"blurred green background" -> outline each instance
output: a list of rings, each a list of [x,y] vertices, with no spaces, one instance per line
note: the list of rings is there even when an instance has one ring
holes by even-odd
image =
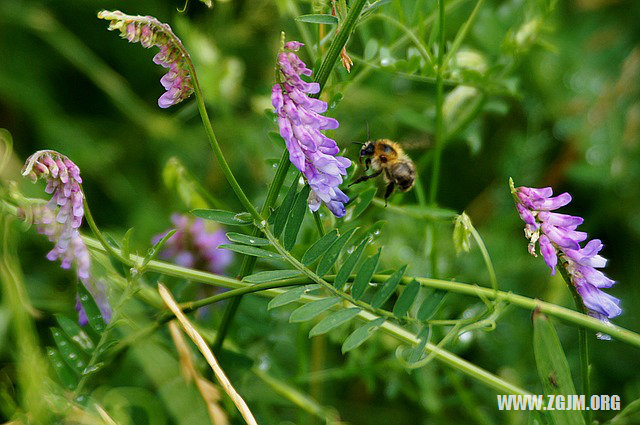
[[[155,53],[117,38],[95,14],[101,9],[119,9],[129,14],[148,14],[170,23],[193,57],[219,140],[230,165],[255,204],[262,203],[282,147],[267,134],[278,129],[268,113],[275,57],[281,30],[291,39],[317,41],[319,26],[295,22],[295,16],[327,9],[322,1],[264,0],[215,2],[212,10],[193,0],[184,14],[181,1],[3,0],[0,4],[0,126],[13,134],[15,155],[21,162],[36,149],[53,149],[68,155],[82,170],[86,194],[99,227],[118,237],[133,226],[135,247],[144,253],[151,237],[170,227],[170,213],[189,209],[163,181],[162,171],[169,158],[176,156],[222,206],[240,210],[213,158],[192,99],[165,111],[156,106],[163,70],[150,60]],[[610,259],[607,274],[619,283],[608,292],[622,299],[623,315],[614,321],[624,327],[638,330],[640,231],[640,1],[606,0],[560,1],[554,6],[540,0],[485,1],[456,59],[451,78],[465,78],[478,87],[471,91],[446,87],[445,114],[449,131],[457,129],[445,146],[438,200],[441,206],[468,213],[484,239],[496,267],[500,289],[572,307],[571,295],[558,275],[551,278],[543,260],[531,258],[507,185],[509,176],[519,185],[553,186],[556,193],[570,191],[574,200],[563,212],[585,216],[584,230],[605,243],[603,255]],[[340,334],[318,341],[306,339],[308,328],[287,323],[288,310],[267,312],[264,299],[246,296],[229,339],[255,365],[264,366],[271,374],[336,409],[344,421],[360,424],[523,423],[523,414],[496,412],[495,393],[435,362],[408,374],[395,360],[393,344],[379,337],[344,357],[340,355]],[[338,68],[324,92],[327,100],[339,93],[344,97],[330,112],[342,124],[332,135],[350,158],[357,158],[357,148],[349,142],[366,140],[368,126],[372,138],[390,138],[401,142],[419,165],[422,184],[429,187],[435,96],[434,84],[415,59],[416,52],[397,25],[384,18],[369,18],[357,27],[347,47],[355,62],[351,75]],[[155,410],[169,423],[200,423],[205,408],[193,389],[177,384],[179,372],[171,342],[141,341],[97,380],[96,394],[108,407],[127,410],[136,423],[148,423],[147,412]],[[531,347],[530,312],[511,308],[492,333],[479,332],[449,348],[463,357],[535,393],[541,393]],[[52,313],[64,312],[72,318],[74,290],[70,275],[43,259],[50,245],[32,230],[17,241],[30,301],[42,314],[36,322],[41,345],[51,345]],[[429,275],[421,222],[372,206],[360,219],[365,224],[388,221],[377,242],[384,247],[381,270],[408,263],[408,275]],[[623,407],[640,396],[637,349],[618,343],[592,340],[594,394],[620,394]],[[314,423],[314,419],[277,394],[246,367],[230,372],[262,423]],[[437,229],[440,277],[487,285],[487,276],[478,250],[456,257],[451,244],[451,224],[440,224]],[[413,29],[422,41],[432,38],[434,0],[393,0],[374,12],[390,17]],[[7,392],[14,375],[7,306],[0,310],[0,381]],[[450,43],[473,9],[475,1],[447,1],[446,37]],[[578,374],[577,331],[560,323],[557,328],[575,378]],[[450,294],[440,316],[455,317],[476,306],[477,300]],[[203,321],[215,329],[223,310],[216,306]],[[416,204],[416,191],[391,199],[394,204]],[[42,196],[41,187],[19,182],[29,196]],[[316,236],[309,216],[303,239],[309,242]],[[313,65],[319,56],[302,49],[302,59]],[[18,179],[17,173],[5,170],[3,180]],[[131,307],[143,322],[145,309]],[[311,355],[312,349],[324,352],[321,361]],[[609,419],[613,412],[600,412],[595,418]],[[240,266],[238,260],[228,272],[233,276]]]

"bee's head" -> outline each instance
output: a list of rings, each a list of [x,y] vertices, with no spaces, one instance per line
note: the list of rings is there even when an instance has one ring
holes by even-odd
[[[374,147],[374,142],[370,141],[365,143],[362,147],[360,151],[360,157],[361,163],[363,158],[371,157],[374,153],[375,145]]]

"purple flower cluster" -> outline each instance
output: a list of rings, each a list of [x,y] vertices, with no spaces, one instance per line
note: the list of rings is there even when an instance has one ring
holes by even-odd
[[[536,242],[545,261],[554,275],[559,257],[561,266],[565,269],[571,280],[571,284],[575,287],[590,315],[606,323],[611,319],[621,314],[620,300],[602,291],[601,288],[609,288],[616,283],[597,270],[606,266],[607,260],[598,254],[603,246],[599,239],[589,240],[583,247],[579,245],[587,239],[587,233],[575,230],[584,222],[581,217],[551,212],[570,203],[571,195],[566,193],[553,197],[552,187],[540,188],[519,187],[512,189],[516,199],[516,207],[525,224],[525,234],[529,240],[529,252],[536,257],[535,246]],[[599,334],[600,339],[610,339],[607,335]]]
[[[345,203],[350,200],[339,188],[347,169],[352,164],[349,159],[335,155],[340,151],[334,140],[324,135],[321,131],[336,129],[339,125],[338,120],[320,115],[327,110],[327,103],[307,96],[319,92],[320,88],[318,84],[304,81],[300,75],[311,76],[311,72],[295,53],[303,44],[296,41],[285,43],[285,50],[278,55],[278,67],[281,73],[282,81],[274,85],[272,91],[272,103],[278,116],[278,123],[281,135],[285,141],[290,156],[290,160],[306,178],[312,190],[309,201],[311,211],[317,211],[322,200],[337,218],[345,215]]]
[[[150,16],[135,16],[127,15],[119,11],[100,11],[97,18],[110,20],[109,30],[119,30],[122,37],[133,43],[139,42],[143,47],[148,48],[156,46],[161,50],[154,56],[153,61],[157,64],[167,68],[168,72],[162,77],[161,82],[166,91],[158,100],[158,105],[162,108],[167,108],[178,103],[187,98],[193,93],[193,87],[187,63],[185,59],[188,55],[181,42],[169,25],[161,22]]]
[[[160,258],[171,260],[184,267],[208,270],[213,273],[222,274],[233,259],[232,251],[217,248],[220,244],[230,243],[223,230],[208,231],[204,221],[199,218],[192,218],[186,215],[173,214],[171,220],[177,230],[164,246],[160,254]],[[153,238],[154,245],[166,235],[166,232]]]
[[[84,214],[83,200],[84,196],[80,186],[82,182],[80,175],[80,169],[67,157],[51,150],[43,150],[35,153],[28,158],[22,171],[22,175],[31,178],[34,182],[41,178],[47,180],[46,193],[53,195],[47,204],[33,208],[31,212],[35,224],[39,233],[47,236],[49,240],[54,243],[54,248],[47,254],[47,258],[51,261],[61,260],[61,268],[68,269],[75,265],[77,276],[97,301],[104,318],[108,321],[111,316],[111,310],[104,294],[104,285],[92,283],[90,272],[91,264],[89,252],[80,235],[78,229],[81,225]],[[79,310],[81,324],[86,324],[86,314]],[[77,309],[81,304],[77,303]]]

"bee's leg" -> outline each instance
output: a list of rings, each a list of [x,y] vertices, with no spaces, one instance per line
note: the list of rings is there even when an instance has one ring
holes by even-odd
[[[384,198],[385,200],[385,208],[387,205],[389,196],[393,193],[395,187],[395,183],[392,181],[387,185]]]
[[[366,158],[365,161],[365,171],[368,171],[369,167],[370,169],[371,164],[371,160],[370,158]],[[378,174],[379,176],[379,173]]]
[[[349,184],[348,187],[352,186],[352,185],[366,181],[372,178],[374,178],[380,175],[382,171],[383,170],[380,170],[370,175],[363,175],[358,178],[354,181]]]

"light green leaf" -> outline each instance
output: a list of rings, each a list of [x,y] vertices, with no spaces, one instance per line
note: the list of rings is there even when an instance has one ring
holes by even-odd
[[[342,301],[340,297],[330,297],[328,298],[320,299],[309,303],[299,307],[293,311],[289,319],[290,322],[302,322],[310,320]]]
[[[463,252],[469,252],[471,247],[471,243],[470,239],[471,235],[471,226],[470,219],[467,214],[463,212],[463,213],[457,216],[454,223],[453,238],[453,244],[457,255]]]
[[[554,327],[547,317],[542,313],[535,311],[533,315],[533,348],[539,376],[546,395],[568,395],[576,393],[568,363]],[[575,410],[548,410],[547,412],[556,424],[569,425],[584,425],[585,421],[581,411]]]
[[[429,295],[425,298],[419,309],[417,314],[417,318],[421,321],[425,321],[431,319],[437,312],[444,303],[444,301],[448,293],[445,291],[436,289]]]
[[[353,229],[349,230],[339,237],[327,250],[320,261],[316,270],[317,275],[322,276],[328,272],[333,266],[336,262],[342,250],[352,235],[358,228]]]
[[[411,306],[415,300],[417,295],[420,288],[420,284],[414,279],[407,285],[402,293],[396,302],[394,307],[393,312],[395,316],[401,319],[405,317]]]
[[[378,318],[365,324],[358,328],[351,334],[347,338],[344,342],[342,346],[342,353],[345,353],[354,349],[359,346],[372,336],[379,327],[384,323],[385,319],[383,318]]]
[[[47,347],[47,356],[53,368],[61,382],[67,389],[72,390],[76,388],[78,382],[76,374],[72,370],[62,358],[59,352],[55,349],[51,347]]]
[[[303,264],[307,265],[311,264],[326,252],[329,247],[338,239],[338,234],[336,229],[326,234],[312,245],[304,254],[301,260]]]
[[[94,343],[88,335],[75,321],[68,318],[60,314],[55,315],[57,321],[61,328],[68,337],[81,348],[88,353],[92,351],[95,347]]]
[[[306,293],[310,292],[317,289],[322,286],[317,284],[315,285],[309,285],[302,287],[296,287],[274,297],[268,304],[268,310],[288,304],[297,300]]]
[[[285,279],[298,276],[302,274],[297,270],[275,270],[273,271],[266,271],[255,273],[251,275],[244,277],[242,280],[249,283],[261,283]]]
[[[367,243],[367,238],[365,238],[355,250],[351,253],[338,272],[334,281],[334,286],[341,291],[350,276],[350,275],[361,256]]]
[[[309,337],[320,335],[328,332],[333,329],[350,320],[356,316],[361,310],[360,308],[356,308],[354,307],[340,310],[332,313],[323,319],[312,328],[309,333]]]
[[[351,215],[351,220],[355,219],[365,211],[370,204],[374,198],[378,188],[373,187],[366,190],[359,194],[359,195],[355,202],[355,206]]]
[[[295,179],[277,210],[274,214],[273,234],[277,237],[279,237],[285,227],[291,209],[297,193],[297,179]]]
[[[302,22],[317,24],[326,24],[330,25],[338,23],[338,19],[334,16],[329,14],[305,14],[307,15],[302,15],[295,18],[297,21]]]
[[[364,50],[363,59],[366,61],[370,61],[375,58],[376,55],[378,51],[379,45],[378,41],[374,38],[370,38],[367,43]]]
[[[195,209],[190,212],[195,216],[204,219],[218,222],[227,225],[235,226],[248,225],[252,223],[251,217],[246,215],[248,213],[236,213],[228,211],[211,209]]]
[[[225,234],[229,240],[233,242],[246,245],[259,246],[267,246],[271,243],[265,238],[233,232],[229,232]]]
[[[246,255],[264,258],[281,259],[282,257],[280,254],[263,249],[252,246],[245,245],[227,244],[223,244],[218,246],[219,249],[225,249]]]
[[[361,298],[368,288],[370,281],[377,267],[381,251],[380,247],[377,253],[367,258],[360,268],[356,276],[351,291],[353,296],[357,301]]]
[[[283,240],[284,247],[289,251],[292,249],[295,244],[297,237],[300,228],[306,212],[308,209],[308,198],[310,191],[310,185],[305,185],[296,197],[289,217],[286,224]]]
[[[377,291],[377,292],[373,298],[371,304],[374,308],[380,308],[389,298],[395,291],[405,271],[407,266],[405,265],[389,277],[385,282],[381,289]]]
[[[78,296],[83,307],[86,313],[88,321],[91,327],[98,333],[102,333],[106,327],[106,324],[97,305],[95,301],[91,295],[83,284],[78,284],[77,287]]]
[[[51,331],[53,338],[63,361],[73,370],[78,374],[82,372],[88,363],[88,355],[59,329],[54,327]]]

